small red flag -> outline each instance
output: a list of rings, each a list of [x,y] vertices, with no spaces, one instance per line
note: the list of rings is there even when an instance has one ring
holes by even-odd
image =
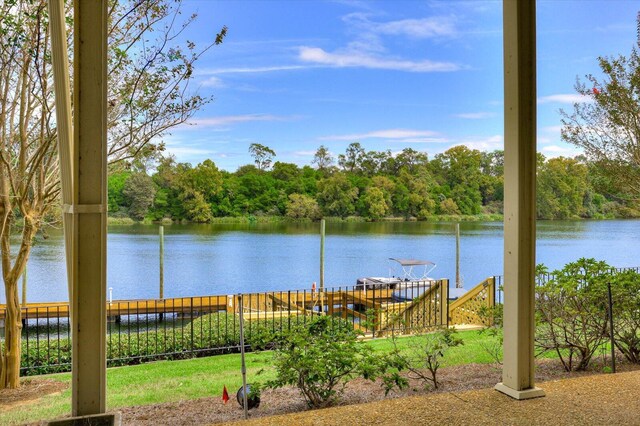
[[[222,398],[224,402],[224,404],[226,404],[230,398],[227,390],[226,386],[227,385],[223,386],[223,393]]]

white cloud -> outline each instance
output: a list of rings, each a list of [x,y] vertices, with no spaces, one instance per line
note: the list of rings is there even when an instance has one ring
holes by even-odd
[[[310,156],[314,156],[316,152],[315,150],[309,150],[305,151],[295,151],[293,154],[297,156],[303,156],[305,157]]]
[[[372,28],[375,32],[392,35],[403,35],[415,38],[427,38],[447,36],[454,36],[457,32],[453,20],[449,17],[432,17],[420,19],[408,19],[393,21],[382,23],[372,23]]]
[[[583,153],[581,150],[574,147],[568,146],[550,145],[541,148],[540,151],[542,153],[547,157],[557,157],[559,156],[572,157]]]
[[[318,139],[323,140],[354,141],[374,138],[395,140],[412,143],[427,142],[443,142],[443,138],[437,138],[438,134],[436,132],[425,130],[399,129],[387,129],[356,134],[334,135],[321,137]]]
[[[202,86],[207,87],[218,88],[222,88],[226,87],[226,85],[220,78],[213,76],[212,76],[201,82]]]
[[[303,46],[299,48],[299,59],[303,61],[338,68],[356,67],[376,69],[382,69],[415,72],[445,72],[456,71],[462,68],[458,65],[450,62],[436,62],[428,60],[415,61],[376,56],[370,54],[352,50],[337,51],[332,53],[316,47]]]
[[[555,103],[571,104],[578,103],[590,103],[594,101],[590,98],[579,94],[554,94],[552,95],[544,96],[538,98],[538,104]]]
[[[347,15],[343,16],[342,20],[350,26],[360,36],[364,33],[368,33],[376,35],[381,35],[404,36],[421,39],[441,37],[449,37],[457,35],[458,32],[455,26],[455,19],[451,16],[437,16],[422,18],[416,18],[382,22],[377,22],[370,19],[371,13],[354,12]]]
[[[540,131],[551,133],[560,133],[563,127],[561,126],[547,126],[542,128],[541,127]]]
[[[505,148],[504,147],[503,140],[503,135],[492,135],[494,136],[482,137],[471,137],[463,139],[458,143],[454,145],[464,145],[469,148],[478,150],[483,151],[491,151]]]
[[[459,118],[468,119],[483,119],[487,118],[494,117],[496,114],[492,112],[474,112],[472,113],[464,113],[456,114],[455,116]]]
[[[217,152],[214,150],[184,146],[167,146],[166,151],[170,153],[180,157],[193,156],[203,156],[212,155]]]
[[[234,115],[192,119],[187,123],[190,125],[180,126],[180,128],[199,127],[197,128],[208,127],[221,127],[239,123],[265,121],[285,121],[297,119],[297,116],[281,116],[270,114],[262,114],[259,113],[255,114]]]
[[[279,66],[272,66],[250,67],[215,68],[205,68],[197,71],[197,75],[208,75],[231,74],[254,73],[263,73],[279,71],[297,70],[302,69],[311,68],[307,65],[283,65]]]
[[[550,143],[552,142],[552,139],[547,137],[539,136],[537,138],[537,143],[538,145]]]

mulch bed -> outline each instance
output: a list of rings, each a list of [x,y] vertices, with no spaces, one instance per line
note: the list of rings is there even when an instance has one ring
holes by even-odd
[[[219,394],[213,397],[169,403],[123,408],[119,410],[122,414],[123,424],[140,426],[147,425],[190,425],[224,423],[243,419],[243,411],[235,400],[235,393],[230,393],[231,400],[225,405]],[[387,398],[395,398],[433,393],[455,392],[493,387],[501,379],[501,368],[495,365],[479,364],[471,364],[444,368],[438,372],[442,387],[435,391],[425,389],[419,382],[413,381],[407,389],[400,391],[392,391],[386,397],[380,384],[358,379],[348,383],[339,405],[346,405],[377,401]],[[304,400],[294,387],[262,391],[260,408],[250,411],[250,418],[257,418],[274,415],[309,410]],[[600,374],[603,368],[602,361],[596,360],[589,371],[568,373],[563,370],[559,362],[555,360],[537,360],[536,378],[537,382],[589,375]],[[640,366],[622,362],[617,371],[639,370]]]
[[[9,410],[19,405],[27,404],[39,399],[44,396],[61,392],[67,388],[68,384],[58,381],[47,379],[29,379],[22,381],[19,389],[4,389],[0,390],[0,412]]]

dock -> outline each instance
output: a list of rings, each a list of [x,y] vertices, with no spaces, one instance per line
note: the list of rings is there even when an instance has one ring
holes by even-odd
[[[250,318],[263,318],[268,315],[275,317],[287,315],[306,314],[324,305],[331,312],[335,309],[335,305],[350,304],[354,303],[372,308],[379,308],[382,304],[392,300],[392,289],[375,289],[373,290],[337,290],[321,292],[303,290],[243,294],[243,313]],[[153,299],[114,300],[106,304],[107,318],[118,320],[121,316],[138,315],[155,315],[174,314],[193,317],[205,314],[218,312],[239,313],[239,302],[238,295],[214,295],[176,298]],[[29,303],[21,307],[23,320],[41,319],[68,318],[70,313],[69,302],[42,302],[40,303]],[[4,323],[6,316],[6,305],[0,303],[0,327]]]

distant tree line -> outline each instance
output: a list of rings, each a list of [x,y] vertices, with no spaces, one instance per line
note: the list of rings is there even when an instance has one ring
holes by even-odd
[[[390,217],[423,220],[443,215],[462,215],[501,214],[503,210],[503,151],[483,152],[463,146],[455,146],[429,160],[427,154],[407,147],[395,156],[389,151],[367,151],[355,141],[336,159],[324,145],[318,149],[310,165],[301,166],[275,160],[276,154],[271,148],[253,143],[249,150],[256,163],[241,166],[234,173],[221,170],[209,159],[195,166],[187,163],[177,163],[173,157],[160,158],[151,175],[140,166],[111,172],[109,179],[109,212],[113,216],[155,220],[166,219],[206,223],[218,217],[261,216],[285,216],[292,219],[316,220],[322,217],[341,217],[358,216],[372,221]],[[561,157],[548,159],[539,153],[538,166],[537,216],[541,219],[640,217],[637,205],[607,190],[608,180],[599,174],[599,168],[582,157],[570,158]]]

